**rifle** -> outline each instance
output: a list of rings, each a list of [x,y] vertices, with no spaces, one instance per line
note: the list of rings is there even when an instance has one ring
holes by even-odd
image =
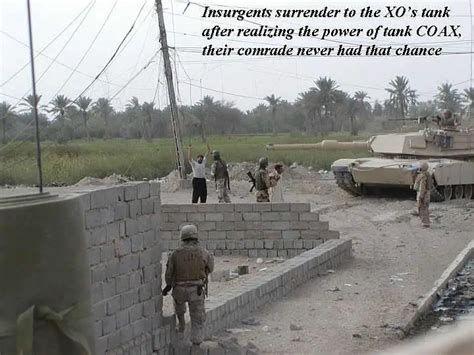
[[[208,286],[209,282],[208,270],[206,268],[206,275],[204,284],[205,290],[205,297],[207,298],[209,297],[208,293],[209,285]]]
[[[248,170],[247,175],[249,178],[249,183],[253,183],[252,184],[250,191],[251,193],[256,186],[256,180],[251,171],[249,171]]]

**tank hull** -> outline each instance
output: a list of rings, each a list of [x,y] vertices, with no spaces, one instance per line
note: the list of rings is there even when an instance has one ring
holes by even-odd
[[[350,193],[354,195],[362,195],[364,190],[364,186],[372,186],[402,188],[410,189],[414,182],[415,168],[421,159],[395,159],[367,157],[369,158],[351,159],[341,159],[334,162],[331,168],[335,176],[338,186]],[[452,159],[430,159],[426,160],[429,165],[429,170],[433,177],[434,182],[431,196],[433,201],[439,201],[448,200],[452,198],[472,198],[474,186],[474,161],[467,161]]]

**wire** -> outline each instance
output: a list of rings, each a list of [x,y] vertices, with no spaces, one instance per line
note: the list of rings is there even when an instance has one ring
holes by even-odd
[[[146,3],[146,0],[140,9],[134,21],[122,40],[121,41],[109,60],[108,61],[102,69],[96,76],[93,80],[72,102],[76,102],[78,98],[82,96],[98,79],[108,68],[116,56],[125,41],[132,31],[144,7]]]
[[[158,94],[158,106],[160,106],[159,101],[159,87],[161,83],[160,78],[161,80],[161,66],[162,56],[160,56],[159,59],[157,69],[158,67],[158,74],[156,87],[153,98],[152,102],[154,105]]]
[[[61,30],[59,34],[54,37],[43,49],[36,54],[35,58],[36,58],[44,52],[51,45],[75,22],[91,4],[95,2],[95,0],[93,0],[81,10],[81,11],[65,28]],[[31,62],[27,62],[17,71],[2,83],[1,82],[0,87],[2,87],[12,80],[14,78],[21,72],[26,68],[27,68],[30,63]]]
[[[39,53],[39,54],[48,59],[70,70],[89,78],[93,79],[95,77],[94,76],[78,70],[74,70],[74,68],[64,63],[54,59],[51,57],[43,53]],[[26,47],[28,47],[29,46],[25,43],[17,39],[4,31],[0,30],[0,33],[2,33],[14,41]],[[122,87],[122,84],[119,84],[105,80],[101,79],[97,79],[97,81],[110,85],[118,87]],[[152,90],[155,88],[134,88],[132,89],[139,90]]]
[[[119,0],[115,0],[115,1],[112,7],[107,15],[98,32],[97,33],[81,58],[65,81],[54,95],[53,95],[51,100],[53,100],[63,89],[69,81],[76,71],[77,69],[82,63],[90,51],[92,47],[95,43],[103,29],[108,21],[114,10]]]
[[[184,83],[194,87],[197,87],[213,92],[224,94],[237,97],[252,99],[263,101],[264,99],[260,97],[251,96],[242,94],[238,94],[224,91],[222,90],[218,90],[202,86],[194,84],[190,82],[181,81]]]

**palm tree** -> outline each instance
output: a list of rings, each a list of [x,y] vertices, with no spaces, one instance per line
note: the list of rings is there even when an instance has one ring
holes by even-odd
[[[0,115],[2,126],[2,143],[5,144],[6,142],[6,129],[8,121],[9,118],[14,117],[15,113],[12,108],[12,105],[11,105],[6,102],[1,102],[0,105]]]
[[[297,105],[301,106],[305,112],[306,121],[305,125],[307,130],[315,134],[316,128],[316,114],[319,109],[320,105],[319,105],[317,96],[315,92],[311,90],[301,93],[300,93],[296,101]]]
[[[281,102],[281,97],[276,97],[273,93],[271,96],[267,96],[263,99],[268,102],[269,108],[271,112],[272,118],[272,131],[273,135],[276,135],[276,121],[275,123],[276,111],[278,106]]]
[[[320,105],[319,109],[319,113],[320,121],[324,117],[325,124],[327,125],[331,114],[333,109],[336,102],[336,97],[338,89],[338,85],[333,79],[325,77],[321,77],[315,82],[315,87],[310,88],[310,90],[314,91],[317,97],[318,102]],[[331,122],[331,128],[334,124],[334,122]]]
[[[110,99],[106,98],[99,98],[93,105],[93,109],[95,113],[102,117],[104,121],[105,129],[105,138],[108,138],[110,136],[110,132],[109,121],[110,117],[114,112]]]
[[[82,96],[80,96],[76,102],[75,103],[75,104],[79,109],[82,115],[82,117],[87,139],[90,139],[89,129],[87,124],[88,120],[88,111],[92,102],[92,99],[88,97]]]
[[[152,137],[152,117],[154,113],[155,109],[154,104],[153,102],[144,102],[141,107],[145,117],[145,125],[146,127],[145,132],[147,132],[147,139],[151,139]]]
[[[60,120],[61,128],[64,129],[66,108],[67,108],[71,101],[70,99],[63,95],[58,95],[51,101],[51,105],[52,107],[47,111],[50,113],[56,114],[57,115],[56,119]]]
[[[35,97],[31,94],[25,98],[24,97],[22,101],[19,105],[25,108],[20,112],[24,112],[28,111],[32,113],[35,106],[37,106],[39,110],[39,107],[40,109],[39,103],[41,99],[42,95],[36,95],[36,99],[35,101]]]
[[[463,101],[466,103],[465,108],[466,109],[467,109],[469,113],[468,117],[470,118],[468,119],[472,119],[472,112],[474,108],[474,88],[467,88],[469,89],[464,89],[463,95],[464,97]]]
[[[415,104],[417,96],[416,91],[411,89],[409,86],[409,81],[406,77],[402,76],[396,76],[395,79],[389,82],[390,87],[385,89],[387,91],[390,93],[390,104],[397,110],[401,117],[405,117],[409,106]]]
[[[436,97],[437,102],[440,109],[445,109],[450,110],[454,112],[458,111],[461,107],[461,96],[456,88],[454,89],[452,84],[446,82],[442,84],[438,87],[438,93]]]

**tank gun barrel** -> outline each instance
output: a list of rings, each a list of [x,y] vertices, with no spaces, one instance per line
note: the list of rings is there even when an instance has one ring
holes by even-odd
[[[303,144],[269,144],[266,146],[267,150],[271,150],[275,151],[280,150],[344,150],[369,150],[369,142],[367,141],[340,142],[334,140],[325,140],[319,143]]]

